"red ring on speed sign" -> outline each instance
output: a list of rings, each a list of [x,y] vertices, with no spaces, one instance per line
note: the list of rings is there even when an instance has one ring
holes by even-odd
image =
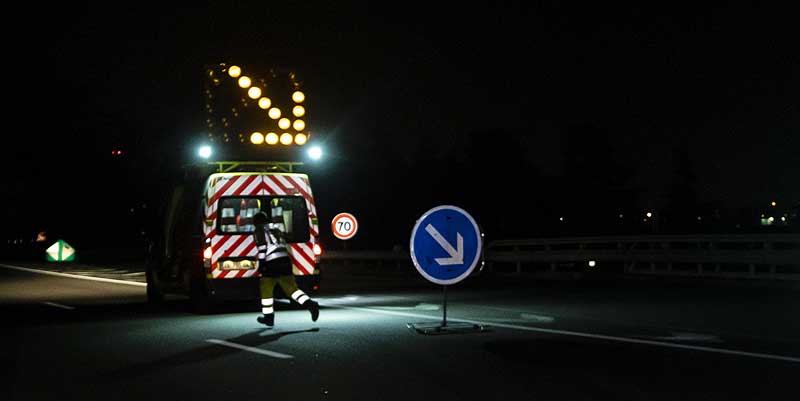
[[[332,219],[332,229],[333,233],[337,238],[345,240],[353,237],[357,233],[358,225],[356,218],[351,213],[339,213]]]

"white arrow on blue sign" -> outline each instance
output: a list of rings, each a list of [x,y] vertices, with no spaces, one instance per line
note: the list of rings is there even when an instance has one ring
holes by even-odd
[[[411,233],[410,250],[412,260],[419,273],[428,280],[437,284],[448,285],[461,281],[469,275],[480,261],[482,246],[482,239],[480,228],[471,215],[459,207],[448,205],[441,205],[429,210],[418,219]]]

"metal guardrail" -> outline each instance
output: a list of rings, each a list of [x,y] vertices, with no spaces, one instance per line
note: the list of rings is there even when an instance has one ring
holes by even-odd
[[[533,270],[542,271],[542,263],[549,272],[556,272],[560,269],[590,271],[594,268],[600,270],[609,266],[627,274],[637,274],[742,278],[760,278],[784,280],[800,280],[800,235],[788,234],[769,235],[673,235],[594,237],[543,239],[494,240],[486,248],[488,271],[494,271],[500,263],[513,263],[513,272],[518,274]]]
[[[546,275],[600,272],[678,276],[789,280],[800,280],[800,234],[746,235],[663,235],[519,239],[490,241],[484,248],[485,271],[492,273]],[[360,264],[370,263],[385,267],[392,266],[400,267],[412,265],[408,251],[328,251],[323,256],[323,260]]]

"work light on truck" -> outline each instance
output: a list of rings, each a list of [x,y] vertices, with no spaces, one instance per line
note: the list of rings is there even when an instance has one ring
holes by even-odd
[[[204,145],[205,146],[201,146],[198,150],[198,154],[201,158],[205,158],[206,159],[210,157],[212,153],[212,149],[210,146]]]
[[[322,156],[322,150],[319,146],[315,146],[311,148],[310,148],[308,152],[309,157],[314,160],[319,160]]]

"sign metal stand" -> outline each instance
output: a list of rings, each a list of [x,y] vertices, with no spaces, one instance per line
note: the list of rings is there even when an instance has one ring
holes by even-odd
[[[474,323],[457,321],[447,321],[447,285],[443,286],[443,316],[441,321],[436,323],[431,322],[411,323],[407,323],[407,327],[416,331],[417,333],[427,335],[451,334],[481,332],[486,330],[486,326]]]
[[[420,334],[431,335],[482,332],[486,327],[480,324],[462,321],[447,321],[447,287],[466,278],[480,261],[483,236],[476,222],[467,212],[455,206],[446,205],[433,208],[424,214],[417,222],[412,232],[411,243],[411,256],[417,270],[429,281],[442,285],[442,306],[443,314],[441,322],[407,323],[407,327]]]

